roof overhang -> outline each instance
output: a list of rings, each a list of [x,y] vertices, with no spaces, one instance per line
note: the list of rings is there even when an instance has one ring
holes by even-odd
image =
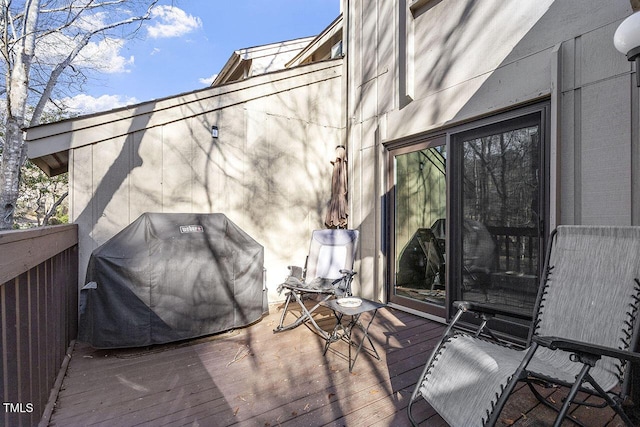
[[[300,65],[308,62],[313,59],[314,54],[328,44],[328,51],[337,40],[342,40],[343,36],[342,34],[343,28],[343,15],[341,14],[324,30],[292,59],[287,64],[288,67]]]
[[[48,154],[41,157],[30,159],[34,164],[44,171],[47,176],[51,177],[68,172],[69,150]]]
[[[268,63],[272,64],[276,63],[275,58],[280,55],[285,55],[290,58],[296,55],[313,41],[316,37],[307,37],[297,39],[264,45],[249,48],[245,48],[234,51],[213,82],[210,86],[216,86],[238,80],[237,76],[238,70],[246,69],[248,71],[251,67],[251,63],[255,60],[262,60],[266,58]],[[276,69],[272,69],[268,72],[275,71],[279,71]],[[241,78],[251,77],[251,75],[240,77]]]

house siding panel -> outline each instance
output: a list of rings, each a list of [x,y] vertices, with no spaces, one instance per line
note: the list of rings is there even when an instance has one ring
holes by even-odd
[[[624,76],[613,79],[605,80],[598,84],[586,86],[582,91],[582,183],[583,200],[582,222],[587,224],[631,225],[631,129],[628,108],[630,104],[630,92],[626,84],[627,80]]]
[[[133,156],[134,151],[133,137],[126,136],[103,142],[104,143],[95,146],[92,153],[93,175],[92,197],[90,201],[91,209],[90,221],[93,239],[98,242],[102,242],[122,229],[130,223],[129,212],[129,173],[135,164]],[[90,217],[82,218],[83,222]]]
[[[578,57],[582,71],[581,75],[582,85],[586,85],[596,83],[601,80],[606,80],[614,76],[630,72],[630,65],[625,56],[619,53],[616,49],[612,49],[612,42],[614,33],[620,22],[617,21],[612,23],[588,32],[581,36],[581,51]]]
[[[580,129],[574,124],[580,120],[575,117],[576,105],[579,101],[575,99],[580,95],[572,90],[562,95],[559,107],[561,112],[560,140],[562,141],[562,145],[559,150],[559,157],[558,161],[562,166],[559,171],[559,190],[556,196],[560,205],[559,223],[564,224],[570,224],[579,223],[580,214],[581,210],[579,205],[581,191],[579,185],[580,181],[579,172],[579,162],[575,162],[579,152],[579,134],[575,131]]]
[[[379,58],[378,73],[379,78],[378,89],[378,112],[383,113],[393,110],[396,105],[397,96],[392,95],[398,91],[398,85],[396,77],[397,45],[398,36],[394,31],[388,32],[383,30],[378,32],[378,36],[380,39],[377,50],[377,54]],[[382,29],[393,28],[397,17],[398,11],[394,7],[393,2],[385,1],[379,2],[380,12],[380,22],[379,27]]]
[[[357,174],[360,191],[359,215],[360,239],[360,264],[358,278],[359,294],[369,298],[374,298],[376,278],[377,259],[378,257],[376,240],[379,236],[379,230],[377,220],[377,212],[379,212],[379,202],[376,196],[376,170],[375,166],[377,162],[376,149],[375,145],[368,144],[360,149],[358,153],[358,166],[370,165],[367,167],[360,168]],[[375,119],[363,123],[362,129],[362,141],[376,141]]]
[[[194,162],[194,140],[189,119],[167,124],[162,127],[162,145],[160,149],[162,154],[163,183],[161,192],[163,212],[193,212]]]
[[[134,166],[131,170],[130,175],[130,186],[131,200],[129,208],[130,212],[129,218],[135,219],[145,212],[162,212],[162,197],[161,193],[163,185],[163,173],[162,166],[163,162],[162,137],[162,127],[148,129],[146,132],[135,132],[133,135],[133,162]]]

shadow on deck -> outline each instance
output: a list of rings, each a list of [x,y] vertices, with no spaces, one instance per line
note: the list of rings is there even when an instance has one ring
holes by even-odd
[[[428,355],[445,328],[440,324],[393,309],[380,309],[369,331],[381,357],[379,361],[362,352],[351,374],[348,368],[347,343],[334,343],[323,357],[324,340],[304,327],[276,334],[272,332],[279,319],[280,306],[272,306],[270,315],[249,327],[213,336],[183,342],[136,349],[98,350],[77,342],[49,426],[265,426],[409,426],[405,407]],[[509,402],[501,417],[502,425],[529,426],[551,425],[553,416],[549,410],[540,406],[528,389],[520,388]],[[622,426],[609,409],[580,408],[575,414],[589,426]],[[447,425],[423,402],[418,402],[413,409],[418,419],[429,419],[430,425],[441,426]],[[333,316],[327,311],[317,314],[321,327],[331,329]],[[560,400],[565,389],[547,390]]]

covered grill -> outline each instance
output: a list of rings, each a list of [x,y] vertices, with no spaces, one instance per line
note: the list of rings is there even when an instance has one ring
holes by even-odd
[[[132,347],[163,343],[211,334],[247,325],[259,320],[268,309],[264,284],[264,248],[223,214],[179,214],[145,213],[122,231],[93,251],[89,263],[85,285],[81,292],[79,339],[97,348]]]

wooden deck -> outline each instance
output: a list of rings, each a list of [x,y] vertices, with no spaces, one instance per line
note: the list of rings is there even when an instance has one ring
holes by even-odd
[[[77,343],[49,425],[54,426],[279,426],[408,426],[406,404],[427,357],[443,331],[442,325],[396,310],[385,308],[380,310],[371,327],[370,333],[381,356],[381,361],[362,353],[350,374],[346,357],[348,346],[344,341],[333,344],[326,356],[322,355],[324,340],[304,326],[277,334],[271,332],[278,321],[280,307],[272,306],[270,315],[250,327],[210,337],[153,347],[121,350],[96,350],[84,344]],[[549,426],[554,414],[540,406],[527,388],[520,388],[503,411],[501,419],[502,425],[529,426]],[[608,427],[622,425],[609,409],[581,409],[575,413],[589,426]],[[414,406],[416,416],[439,426],[447,425],[422,401]],[[323,328],[330,328],[332,316],[326,311],[319,316]],[[560,401],[564,389],[552,389],[555,400]]]

